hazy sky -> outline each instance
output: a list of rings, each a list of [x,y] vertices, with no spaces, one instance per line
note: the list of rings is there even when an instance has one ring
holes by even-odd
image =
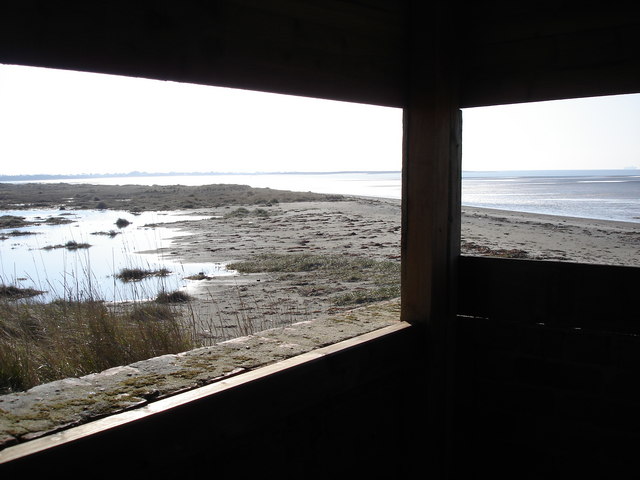
[[[36,68],[0,65],[0,174],[75,173],[126,173],[134,170],[157,172],[179,171],[222,172],[384,170],[401,170],[402,111],[397,109],[160,81]],[[575,169],[640,167],[640,95],[634,95],[464,110],[463,165],[464,170]]]
[[[463,169],[468,170],[516,170],[607,169],[640,168],[640,94],[625,95],[498,106],[463,110]]]
[[[103,173],[139,171],[164,172],[174,171],[227,172],[373,170],[401,170],[402,111],[395,109],[231,89],[132,78],[26,67],[0,66],[0,174],[51,173]]]

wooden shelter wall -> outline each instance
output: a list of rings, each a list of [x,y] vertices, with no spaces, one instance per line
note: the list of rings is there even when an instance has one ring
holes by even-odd
[[[592,328],[621,333],[640,334],[640,322],[634,300],[640,280],[640,269],[635,267],[584,264],[564,262],[538,261],[464,256],[459,259],[458,314],[504,320],[508,319],[531,325],[542,323],[557,327],[580,328]],[[519,313],[514,319],[514,311]]]
[[[205,3],[193,0],[114,2],[6,2],[0,8],[0,62],[125,75],[401,107],[405,106],[412,48],[408,27],[412,19],[412,2],[387,0],[318,0],[301,2],[293,0],[220,0]],[[446,26],[448,37],[456,38],[457,60],[460,73],[460,107],[636,92],[640,91],[640,15],[632,2],[608,2],[606,9],[598,2],[516,2],[496,1],[450,4],[453,21]],[[429,31],[442,27],[425,17],[423,30]]]
[[[640,92],[640,59],[637,54],[640,43],[640,10],[635,2],[593,2],[559,1],[520,2],[494,0],[486,2],[475,2],[465,6],[459,15],[461,35],[465,37],[461,63],[461,106],[466,107]]]
[[[640,337],[600,328],[576,328],[522,322],[517,311],[513,311],[511,317],[502,319],[469,317],[459,317],[456,326],[457,335],[456,344],[457,349],[454,441],[456,458],[454,478],[483,478],[488,474],[493,478],[547,479],[552,478],[637,478],[637,446],[640,439],[640,389],[636,380],[640,371]]]
[[[424,439],[425,419],[420,407],[425,401],[424,370],[418,356],[423,349],[418,335],[406,328],[281,370],[223,391],[201,396],[168,409],[150,409],[149,414],[111,428],[97,429],[87,424],[85,436],[79,435],[66,444],[52,441],[49,448],[33,452],[0,466],[3,478],[25,478],[56,475],[66,478],[188,478],[192,477],[297,479],[302,478],[329,478],[342,475],[367,478],[418,478],[423,470],[422,445],[419,440]]]

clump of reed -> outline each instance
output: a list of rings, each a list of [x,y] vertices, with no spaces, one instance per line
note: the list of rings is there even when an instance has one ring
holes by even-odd
[[[131,224],[131,222],[127,220],[122,218],[118,218],[115,224],[118,228],[124,228]]]
[[[9,228],[19,228],[24,227],[29,225],[29,222],[25,221],[25,217],[20,216],[8,215],[0,215],[0,228],[4,229]]]
[[[186,303],[190,301],[192,297],[185,292],[180,290],[176,290],[171,292],[167,292],[163,291],[158,294],[155,300],[158,303],[163,304],[182,303]]]
[[[71,240],[64,243],[66,244],[51,245],[43,247],[44,250],[47,250],[64,248],[68,250],[74,250],[90,248],[92,246],[88,243],[78,242]]]
[[[48,303],[41,303],[26,301],[11,301],[4,299],[0,301],[0,392],[23,390],[39,384],[63,378],[79,376],[169,353],[176,353],[195,348],[192,333],[183,325],[177,312],[166,304],[138,302],[132,305],[109,305],[101,301],[90,300],[84,301],[58,300]]]
[[[0,298],[8,299],[12,299],[27,298],[39,295],[43,293],[43,291],[30,288],[24,288],[18,287],[11,285],[0,284]]]
[[[156,270],[146,269],[135,267],[137,268],[124,268],[120,270],[120,272],[115,275],[118,279],[124,282],[133,282],[142,280],[146,278],[154,276],[161,277],[169,275],[171,273],[167,268],[163,268]]]

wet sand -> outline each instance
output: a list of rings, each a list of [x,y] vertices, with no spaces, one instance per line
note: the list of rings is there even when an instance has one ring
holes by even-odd
[[[587,219],[464,207],[462,221],[462,252],[471,255],[483,255],[508,256],[538,260],[566,261],[583,263],[640,266],[640,223]],[[486,247],[491,251],[485,252]]]

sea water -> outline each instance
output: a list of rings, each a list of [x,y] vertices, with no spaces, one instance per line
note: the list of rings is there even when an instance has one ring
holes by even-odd
[[[462,204],[470,206],[563,216],[632,222],[640,222],[640,171],[629,170],[586,171],[491,172],[466,172],[462,181]]]

